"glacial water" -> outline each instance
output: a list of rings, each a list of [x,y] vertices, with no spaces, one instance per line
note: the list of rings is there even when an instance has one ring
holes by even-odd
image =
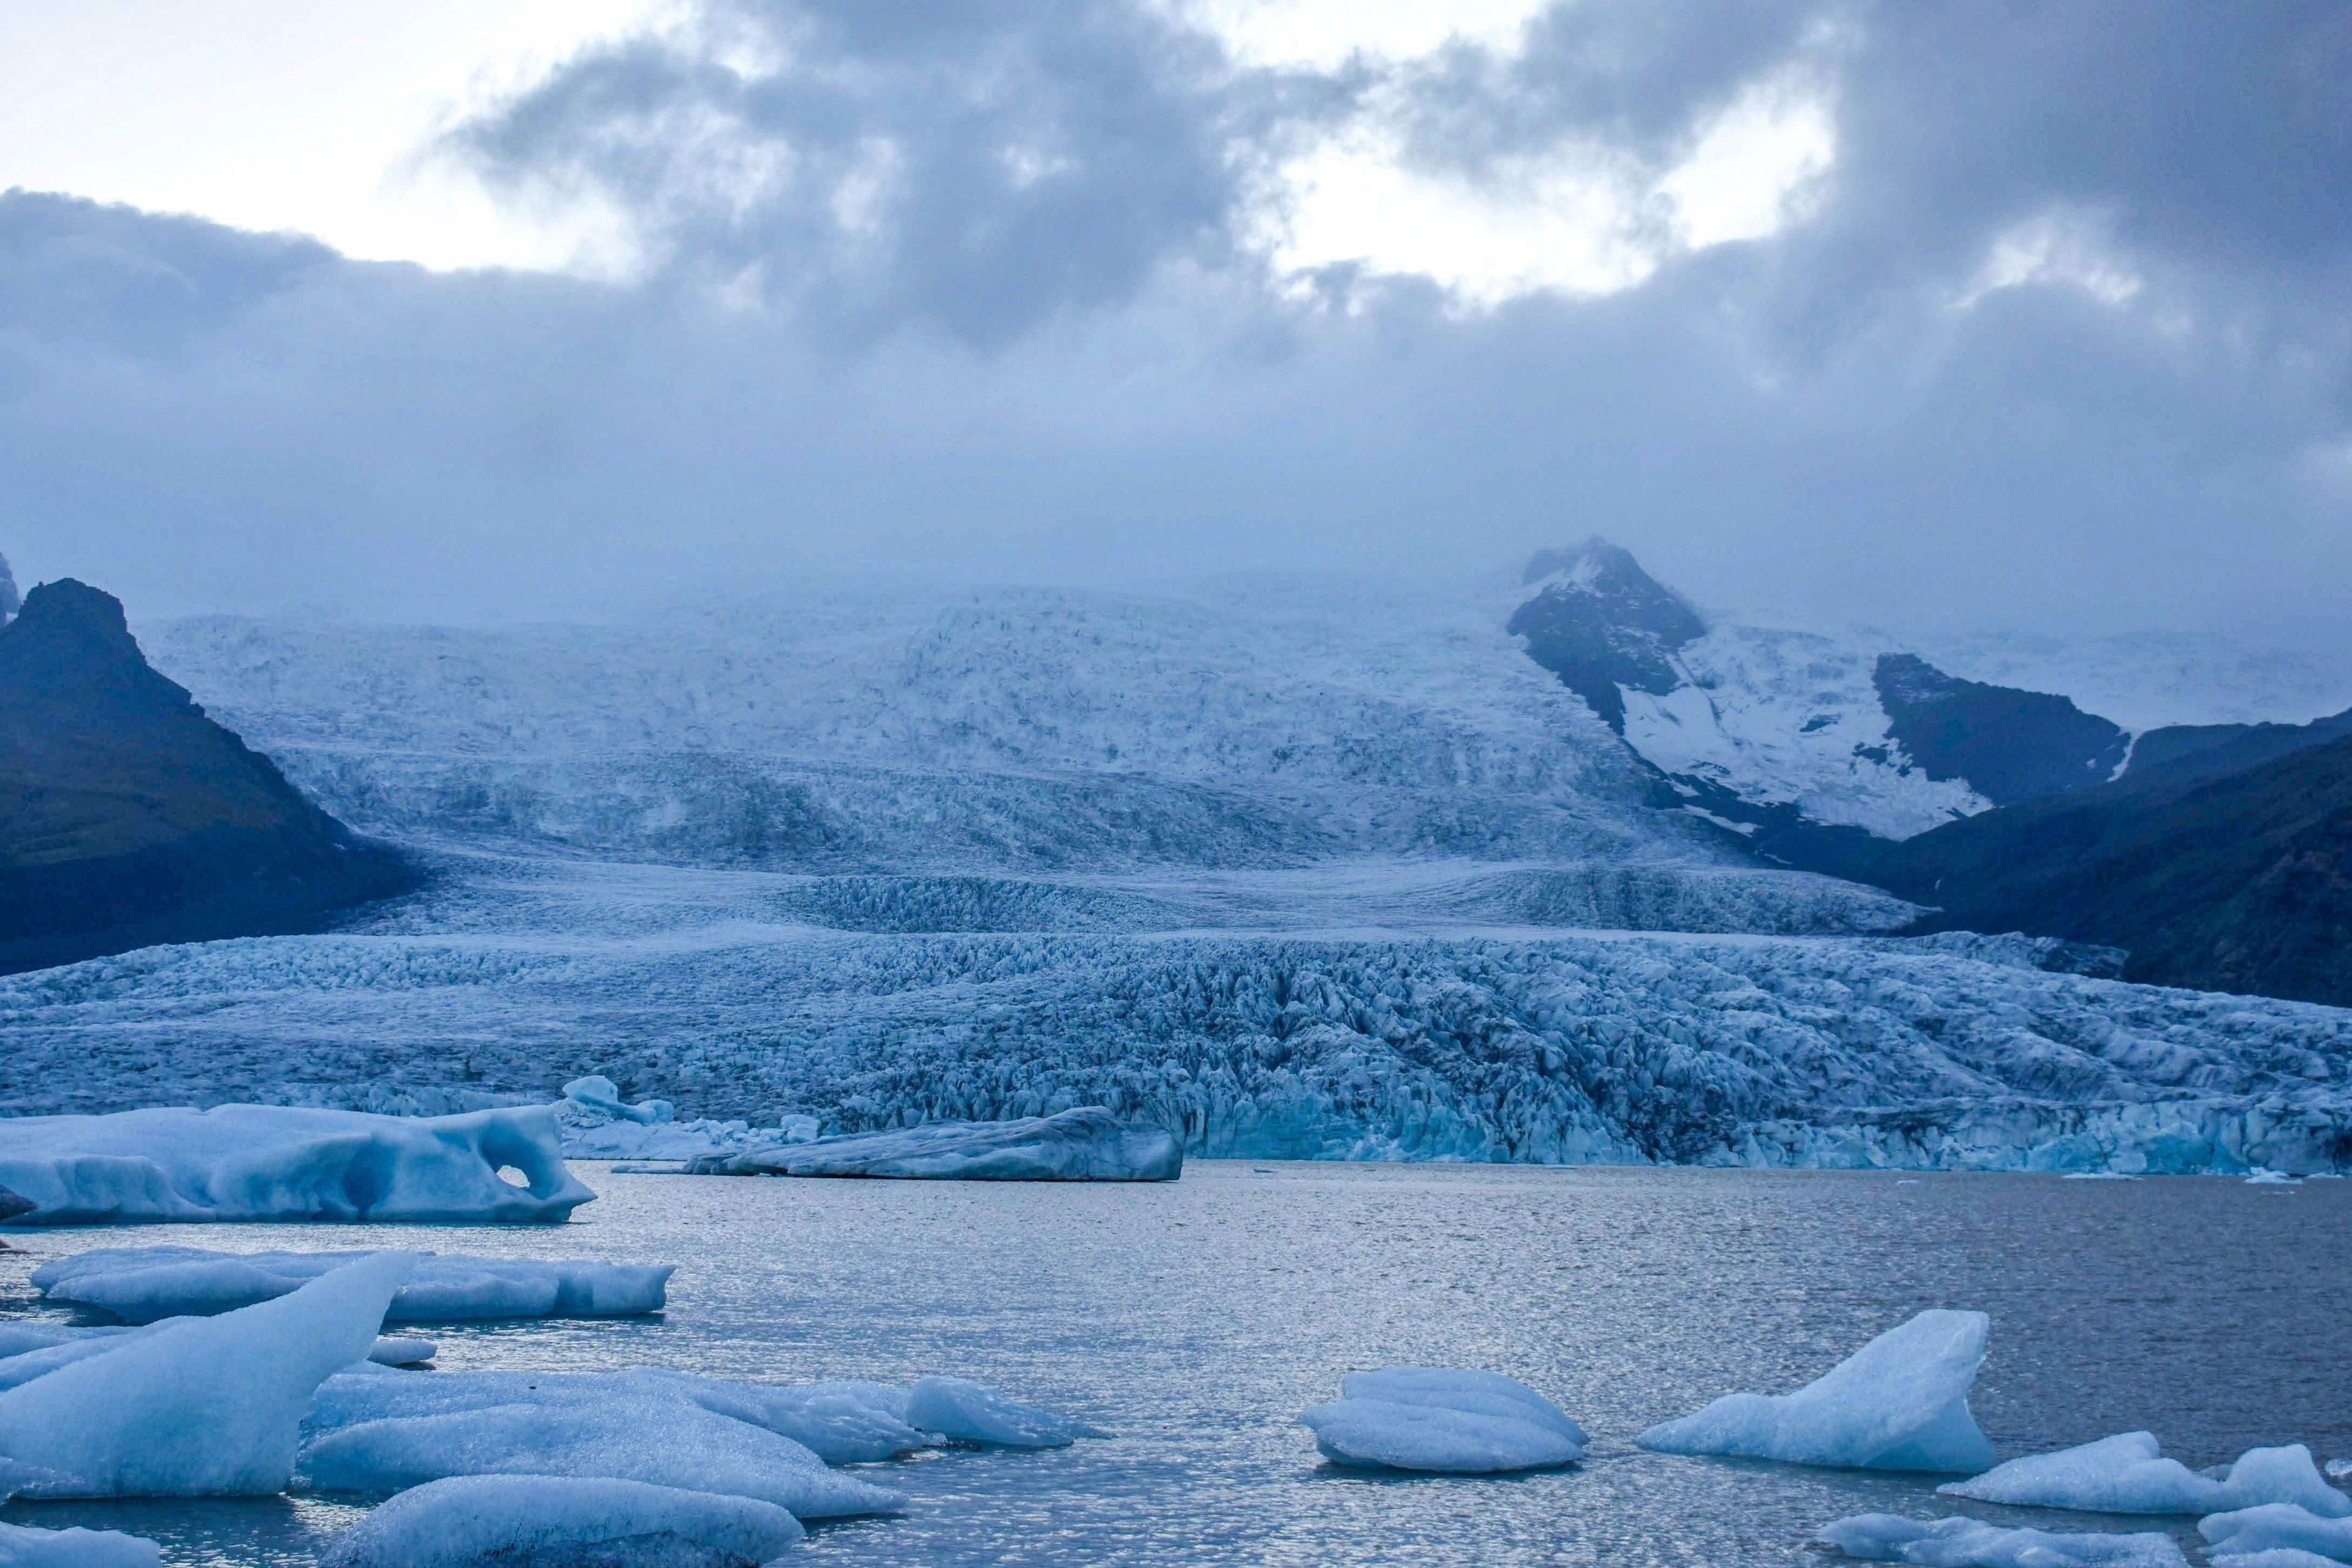
[[[583,1172],[604,1198],[552,1229],[236,1226],[13,1233],[18,1251],[0,1255],[0,1315],[39,1313],[24,1277],[41,1258],[91,1247],[159,1241],[239,1248],[374,1246],[679,1263],[667,1312],[652,1321],[484,1326],[439,1331],[441,1367],[605,1368],[641,1363],[775,1382],[958,1372],[1115,1431],[1060,1453],[950,1452],[872,1468],[914,1499],[905,1516],[817,1526],[799,1554],[813,1564],[1778,1564],[1823,1562],[1809,1538],[1827,1520],[1874,1509],[2097,1529],[2093,1517],[1946,1502],[1925,1479],[1644,1455],[1631,1435],[1729,1390],[1792,1388],[1920,1307],[1981,1308],[1995,1326],[1974,1409],[2004,1456],[2146,1426],[2192,1466],[2223,1460],[2255,1444],[2305,1440],[2324,1458],[2352,1455],[2352,1330],[2345,1264],[2352,1181],[2270,1188],[2217,1177],[2099,1182],[2035,1176],[1197,1162],[1171,1186],[1050,1186],[691,1178]],[[1325,1467],[1292,1418],[1354,1369],[1407,1362],[1505,1371],[1556,1398],[1596,1439],[1582,1466],[1515,1479],[1374,1479]],[[8,1522],[122,1528],[161,1539],[173,1564],[306,1564],[366,1500],[10,1504]]]

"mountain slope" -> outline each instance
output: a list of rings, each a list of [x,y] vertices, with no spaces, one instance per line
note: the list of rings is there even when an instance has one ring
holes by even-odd
[[[1931,929],[2016,930],[2128,949],[2127,977],[2151,983],[2352,1004],[2352,737],[2301,748],[2254,767],[2212,777],[2210,752],[2195,752],[2106,785],[2004,807],[1894,845],[1874,846],[1840,868],[1919,902],[1941,906]]]
[[[299,795],[271,763],[206,717],[185,692],[147,665],[113,597],[68,578],[36,587],[0,635],[0,971],[37,967],[158,942],[313,929],[328,911],[409,887],[412,878],[397,856],[361,841]]]

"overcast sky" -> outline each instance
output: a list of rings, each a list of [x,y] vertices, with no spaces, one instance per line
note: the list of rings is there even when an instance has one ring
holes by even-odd
[[[2339,3],[1969,5],[1734,0],[1425,4],[761,0],[19,0],[1,16],[0,542],[21,580],[83,575],[150,614],[305,605],[446,618],[593,612],[687,584],[845,567],[1113,584],[1221,568],[1504,573],[1535,546],[1603,532],[1711,606],[1792,616],[2094,631],[2181,623],[2340,638],[2352,609],[2352,11]]]

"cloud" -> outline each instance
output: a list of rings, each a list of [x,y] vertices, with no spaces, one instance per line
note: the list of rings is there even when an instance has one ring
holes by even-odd
[[[541,202],[584,195],[628,216],[642,258],[628,283],[352,263],[311,245],[23,194],[0,200],[0,542],[26,575],[89,574],[155,611],[317,598],[386,614],[568,612],[701,576],[913,565],[981,577],[1126,578],[1229,567],[1450,572],[1601,531],[1706,601],[1827,616],[2081,627],[2226,620],[2258,627],[2352,611],[2344,454],[2352,445],[2347,26],[2338,6],[2093,4],[2050,9],[1580,1],[1414,54],[1273,59],[1165,5],[785,5],[725,0],[665,32],[593,50],[459,132],[459,150],[503,188]],[[1318,231],[1298,176],[1320,172],[1354,206]]]

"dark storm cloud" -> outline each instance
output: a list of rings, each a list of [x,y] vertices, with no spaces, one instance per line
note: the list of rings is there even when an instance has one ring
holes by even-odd
[[[308,245],[37,197],[0,199],[0,543],[27,577],[78,571],[162,609],[317,598],[402,614],[543,613],[694,576],[812,564],[919,565],[985,576],[1106,576],[1238,564],[1504,568],[1532,544],[1602,531],[1716,603],[1780,600],[1827,616],[2094,626],[2352,611],[2352,176],[2347,13],[2338,5],[1796,6],[1587,1],[1538,16],[1517,51],[1458,47],[1403,65],[1360,58],[1328,75],[1245,69],[1155,9],[1111,5],[717,5],[694,32],[592,53],[460,133],[467,153],[512,187],[593,189],[641,221],[660,263],[639,286],[352,264]],[[1424,283],[1335,275],[1320,295],[1281,289],[1248,247],[1246,200],[1274,153],[1352,115],[1391,115],[1417,163],[1469,177],[1574,138],[1657,171],[1748,87],[1793,72],[1832,95],[1839,152],[1800,220],[1773,238],[1671,258],[1643,285],[1596,300],[1538,296],[1465,315]],[[2040,232],[2059,254],[2048,274],[1962,304],[1999,243]]]
[[[1047,5],[830,3],[792,5],[721,0],[706,13],[696,41],[719,47],[717,58],[680,44],[642,41],[592,53],[456,138],[504,183],[590,185],[620,200],[684,266],[747,278],[762,293],[801,305],[813,320],[865,326],[926,319],[978,342],[999,343],[1054,310],[1126,298],[1150,270],[1176,255],[1219,256],[1234,206],[1238,172],[1226,156],[1227,80],[1213,44],[1133,5],[1097,0]],[[723,63],[747,52],[763,64]]]

